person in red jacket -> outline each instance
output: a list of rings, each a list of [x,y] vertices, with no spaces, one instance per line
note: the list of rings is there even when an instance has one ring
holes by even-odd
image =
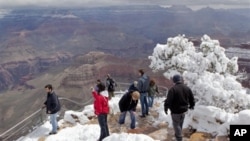
[[[105,137],[109,136],[109,131],[107,121],[107,116],[109,112],[109,108],[108,101],[109,100],[108,95],[108,91],[105,90],[105,85],[103,83],[99,83],[98,85],[97,83],[97,91],[92,88],[92,93],[94,100],[94,113],[97,115],[99,124],[100,126],[100,136],[98,141],[102,141]]]

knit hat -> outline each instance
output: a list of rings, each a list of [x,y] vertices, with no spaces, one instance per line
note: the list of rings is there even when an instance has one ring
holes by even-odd
[[[132,94],[132,98],[135,100],[138,100],[140,97],[140,93],[138,91],[134,91]]]
[[[173,76],[173,81],[174,83],[181,82],[181,76],[177,74]]]

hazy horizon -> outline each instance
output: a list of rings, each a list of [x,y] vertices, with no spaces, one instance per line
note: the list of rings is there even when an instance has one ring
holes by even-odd
[[[37,1],[31,0],[9,0],[11,1],[0,0],[0,8],[10,8],[31,7],[51,7],[64,8],[85,7],[100,7],[109,6],[130,5],[159,5],[163,6],[172,5],[184,5],[189,7],[195,10],[201,8],[205,7],[220,8],[226,8],[224,9],[233,8],[250,8],[250,1],[248,0],[243,0],[239,1],[235,0],[208,0],[210,1],[204,0],[196,0],[198,1],[188,0],[179,1],[173,0],[135,0],[137,1],[131,0],[118,0],[114,1],[110,0],[97,0],[93,1],[89,0],[63,0],[59,2],[54,0],[35,0]]]

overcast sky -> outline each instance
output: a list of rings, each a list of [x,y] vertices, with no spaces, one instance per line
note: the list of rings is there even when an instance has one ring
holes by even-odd
[[[236,6],[237,7],[241,6],[246,8],[250,8],[250,0],[0,0],[0,7],[3,8],[10,7],[31,6],[60,7],[73,7],[78,6],[82,7],[87,6],[101,6],[114,5],[141,4],[149,4],[166,5],[170,5],[175,4],[175,5],[179,4],[192,6],[199,5],[205,5],[205,6],[209,5],[222,6],[220,7],[227,6],[232,7]]]

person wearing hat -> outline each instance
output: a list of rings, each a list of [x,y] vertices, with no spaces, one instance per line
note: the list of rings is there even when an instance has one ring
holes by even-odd
[[[137,91],[130,91],[128,92],[122,96],[122,97],[119,102],[119,108],[121,113],[119,119],[119,124],[124,124],[125,122],[126,113],[129,112],[130,114],[131,121],[130,128],[133,129],[135,128],[136,119],[135,116],[136,107],[138,103],[138,99],[140,98],[140,93]]]
[[[168,92],[167,99],[165,100],[164,107],[165,113],[168,114],[168,109],[170,109],[171,113],[172,123],[173,121],[173,126],[175,133],[175,137],[177,141],[182,141],[182,129],[183,123],[185,116],[185,112],[187,112],[188,108],[191,109],[193,109],[195,104],[194,97],[192,92],[191,89],[184,84],[183,83],[182,78],[181,76],[177,74],[178,75],[174,75],[172,80],[175,84]]]

